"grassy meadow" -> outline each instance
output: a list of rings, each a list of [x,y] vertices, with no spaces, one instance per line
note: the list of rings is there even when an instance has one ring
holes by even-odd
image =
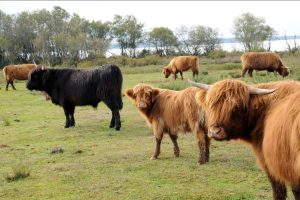
[[[5,91],[2,73],[0,79],[1,88],[0,93],[0,199],[132,199],[233,199],[272,199],[271,187],[264,173],[257,165],[251,147],[238,141],[222,142],[212,141],[210,159],[209,163],[201,166],[197,165],[198,147],[193,134],[180,134],[178,141],[182,153],[178,159],[173,156],[173,144],[167,135],[163,140],[159,159],[150,161],[155,145],[151,129],[137,111],[134,105],[127,97],[123,98],[124,107],[121,112],[122,126],[121,131],[117,132],[113,129],[108,128],[111,116],[110,111],[102,102],[95,111],[92,107],[76,107],[75,117],[76,127],[67,129],[63,128],[65,120],[63,109],[54,105],[38,92],[30,92],[25,87],[25,82],[20,81],[15,84],[17,90]],[[192,78],[191,71],[183,73],[185,81],[163,78],[161,72],[163,65],[151,65],[138,67],[122,66],[123,76],[123,90],[141,82],[164,88],[179,90],[188,87],[187,78]],[[230,59],[225,62],[219,60],[201,59],[200,74],[196,80],[209,83],[224,79],[240,78],[241,70],[240,63]],[[300,56],[282,56],[284,63],[291,68],[291,74],[287,79],[300,80]],[[245,77],[241,79],[250,83],[276,81],[284,78],[266,72],[253,72],[254,78]],[[24,172],[27,177],[17,176],[15,181],[13,177],[19,172]],[[63,152],[51,153],[55,149],[61,148]],[[289,199],[293,199],[290,188],[288,193]]]

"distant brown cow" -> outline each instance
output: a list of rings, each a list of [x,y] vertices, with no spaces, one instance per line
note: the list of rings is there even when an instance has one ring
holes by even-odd
[[[300,199],[300,108],[299,104],[300,94],[300,83],[296,81],[282,81],[270,83],[258,84],[254,87],[237,80],[224,80],[211,85],[193,83],[193,85],[198,86],[204,89],[200,91],[196,94],[197,103],[207,111],[207,124],[209,137],[219,140],[223,140],[240,139],[251,144],[256,156],[258,162],[266,173],[272,186],[273,192],[273,198],[278,200],[286,199],[286,184],[291,186],[296,200]]]
[[[259,71],[263,70],[267,70],[269,72],[277,72],[284,77],[289,75],[288,69],[283,64],[280,58],[276,53],[270,52],[245,52],[241,57],[242,67],[243,69],[242,74],[243,78],[245,74],[248,71],[249,76],[252,77],[252,73],[254,69]]]
[[[36,64],[22,64],[20,65],[8,65],[3,68],[4,78],[6,81],[6,90],[8,90],[8,85],[11,84],[11,85],[14,90],[16,89],[14,86],[13,81],[16,80],[28,80],[28,76],[31,71],[35,68],[36,68]]]
[[[195,95],[198,89],[194,87],[188,88],[182,91],[164,90],[157,88],[153,88],[152,86],[144,84],[139,84],[134,87],[126,90],[126,95],[132,99],[142,116],[151,124],[156,142],[156,149],[151,159],[157,159],[160,153],[160,146],[164,133],[168,133],[174,145],[174,155],[178,158],[180,151],[177,143],[178,133],[179,131],[188,132],[192,132],[196,134],[200,153],[198,163],[203,164],[209,160],[209,149],[210,141],[207,136],[207,130],[205,124],[205,114],[203,110],[196,105]]]
[[[172,73],[174,76],[175,81],[177,77],[177,73],[179,72],[181,76],[181,80],[183,80],[183,77],[182,72],[191,69],[193,73],[193,77],[196,75],[198,75],[198,68],[199,64],[198,57],[196,56],[180,56],[173,58],[170,62],[168,66],[163,69],[163,73],[165,76],[165,78],[168,78]]]

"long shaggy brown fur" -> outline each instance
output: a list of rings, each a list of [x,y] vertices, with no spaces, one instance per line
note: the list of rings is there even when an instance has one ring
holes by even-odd
[[[219,134],[226,140],[235,139],[241,139],[251,144],[261,167],[262,167],[268,176],[273,188],[273,193],[274,199],[281,199],[286,197],[285,183],[291,185],[296,199],[300,191],[300,151],[300,108],[299,104],[300,94],[300,83],[296,81],[285,81],[257,84],[256,87],[266,89],[276,88],[275,93],[264,95],[250,95],[248,85],[241,81],[235,80],[224,80],[214,84],[208,91],[201,90],[196,95],[197,103],[207,111],[207,121],[208,129],[221,127]]]
[[[126,91],[126,95],[134,101],[139,111],[145,118],[153,128],[153,132],[156,140],[161,140],[164,133],[169,134],[174,144],[174,154],[179,157],[179,148],[176,141],[178,132],[192,132],[196,134],[198,141],[200,152],[199,163],[202,164],[208,161],[209,153],[209,141],[207,137],[207,132],[205,118],[205,114],[201,107],[199,108],[195,100],[195,94],[199,89],[193,87],[180,91],[166,90],[152,87],[152,86],[144,84],[139,84]],[[159,154],[159,150],[156,150],[152,158],[156,159]]]
[[[255,70],[266,70],[270,72],[277,72],[284,77],[288,75],[289,73],[287,69],[283,64],[281,59],[280,58],[276,53],[270,52],[245,52],[241,57],[242,66],[243,70],[242,74],[243,78],[245,74],[248,70],[249,75],[252,77],[252,71]]]
[[[172,74],[174,75],[174,79],[178,78],[177,77],[177,73],[180,73],[182,81],[183,79],[182,72],[186,71],[191,69],[191,70],[193,73],[193,77],[196,75],[198,75],[199,62],[199,58],[196,56],[180,56],[173,58],[168,65],[168,66],[163,69],[163,73],[165,76],[165,78],[167,78]]]
[[[14,90],[15,88],[13,84],[13,81],[16,80],[28,80],[28,76],[31,71],[35,68],[36,68],[36,65],[34,64],[23,64],[19,65],[8,65],[3,68],[4,78],[5,79],[7,83],[6,88],[7,91],[8,89],[8,84],[12,84],[10,85],[12,86]]]

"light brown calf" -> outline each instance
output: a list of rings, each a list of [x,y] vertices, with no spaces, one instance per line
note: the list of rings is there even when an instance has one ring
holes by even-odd
[[[181,80],[183,80],[183,74],[182,76],[183,71],[187,71],[187,70],[191,69],[193,73],[193,77],[198,74],[199,60],[197,56],[180,56],[173,58],[170,62],[168,66],[163,69],[163,73],[166,79],[167,78],[173,73],[175,81],[177,77],[177,73],[179,72],[181,76]]]
[[[200,108],[198,106],[195,99],[195,95],[198,89],[194,87],[188,88],[182,91],[164,90],[157,88],[153,88],[152,86],[144,84],[139,84],[130,89],[127,89],[126,94],[129,97],[134,101],[137,108],[140,113],[152,127],[154,136],[156,140],[156,149],[151,159],[157,159],[160,153],[160,146],[164,133],[169,135],[174,145],[174,154],[177,158],[180,152],[177,140],[179,131],[186,132],[192,132],[196,135],[200,152],[198,162],[199,164],[203,164],[209,160],[209,151],[210,141],[207,136],[205,112]]]

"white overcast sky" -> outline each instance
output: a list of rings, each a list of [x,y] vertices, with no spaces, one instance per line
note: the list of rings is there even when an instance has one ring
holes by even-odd
[[[51,11],[54,6],[59,6],[65,9],[69,14],[77,13],[81,17],[90,20],[112,21],[115,14],[124,15],[134,15],[140,22],[144,24],[147,31],[154,27],[164,26],[169,28],[173,31],[183,25],[187,26],[202,25],[213,27],[218,29],[222,37],[232,37],[233,19],[246,12],[252,12],[255,16],[265,18],[267,24],[274,28],[280,35],[286,34],[289,35],[300,35],[300,1],[0,1],[0,9],[7,14],[16,14],[25,11],[30,11],[39,10],[44,8]]]

